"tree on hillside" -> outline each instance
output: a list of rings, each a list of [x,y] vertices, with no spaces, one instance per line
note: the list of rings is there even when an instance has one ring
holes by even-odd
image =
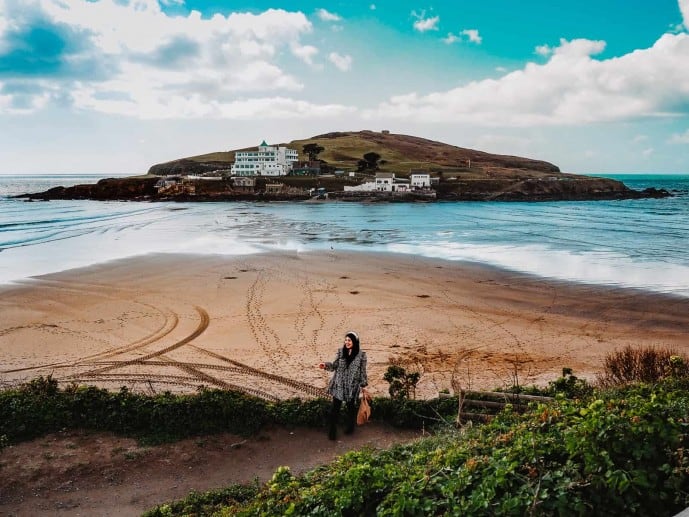
[[[309,158],[309,161],[316,161],[318,158],[318,156],[325,148],[316,143],[310,143],[303,146],[303,152],[307,154]]]
[[[379,169],[379,161],[381,157],[378,153],[374,152],[369,152],[363,155],[363,159],[358,160],[357,165],[357,170],[360,172],[368,170],[374,171]],[[386,161],[380,161],[381,164]]]
[[[374,170],[378,170],[378,162],[381,157],[378,153],[374,152],[369,152],[363,155],[364,160],[367,162],[369,169]]]

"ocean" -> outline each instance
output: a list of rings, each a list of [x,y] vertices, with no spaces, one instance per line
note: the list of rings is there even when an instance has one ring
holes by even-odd
[[[42,191],[54,186],[96,182],[102,175],[0,176],[0,285],[35,276],[117,259],[154,253],[184,253],[242,255],[277,250],[351,250],[389,252],[480,263],[549,278],[621,287],[625,286],[689,297],[689,175],[604,175],[620,180],[635,190],[650,187],[669,189],[675,195],[671,198],[616,201],[573,202],[459,202],[368,204],[345,202],[307,203],[266,203],[248,202],[214,203],[54,201],[28,202],[10,197],[21,193]]]

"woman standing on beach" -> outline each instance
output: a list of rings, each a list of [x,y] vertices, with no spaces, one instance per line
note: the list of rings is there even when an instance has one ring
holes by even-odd
[[[349,332],[345,335],[343,347],[337,351],[335,359],[331,362],[319,363],[319,368],[335,372],[329,384],[328,391],[333,397],[333,402],[330,416],[328,437],[332,440],[336,440],[336,426],[341,406],[344,401],[346,408],[346,419],[345,434],[351,434],[354,429],[358,405],[358,399],[360,388],[365,396],[367,395],[367,360],[366,353],[360,350],[360,341],[358,335],[354,332]]]

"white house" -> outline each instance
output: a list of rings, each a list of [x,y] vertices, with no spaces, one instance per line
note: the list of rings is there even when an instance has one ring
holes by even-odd
[[[375,177],[375,190],[380,191],[392,192],[394,190],[393,185],[394,185],[395,177],[394,173],[378,172]]]
[[[428,173],[410,173],[410,183],[412,189],[417,188],[430,188],[431,183],[430,174]]]
[[[292,169],[294,163],[298,161],[298,154],[297,150],[279,146],[269,146],[264,140],[258,147],[257,151],[246,151],[236,152],[235,157],[235,161],[230,169],[233,176],[280,176],[287,175]]]

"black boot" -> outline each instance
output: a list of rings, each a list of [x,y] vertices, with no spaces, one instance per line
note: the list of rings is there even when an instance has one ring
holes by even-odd
[[[336,440],[337,436],[337,423],[339,415],[342,402],[334,397],[333,402],[330,414],[328,425],[329,425],[328,438],[331,440]]]
[[[354,431],[356,423],[357,411],[357,406],[355,401],[349,401],[346,406],[346,417],[345,434],[352,434]]]

